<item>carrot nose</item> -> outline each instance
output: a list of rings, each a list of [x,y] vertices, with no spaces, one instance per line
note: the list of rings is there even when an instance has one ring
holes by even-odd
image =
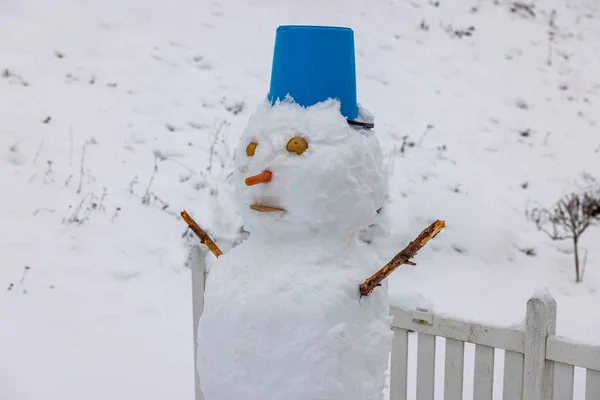
[[[258,184],[265,183],[269,182],[271,180],[272,174],[270,171],[265,171],[261,173],[247,178],[245,180],[246,185],[251,186]]]

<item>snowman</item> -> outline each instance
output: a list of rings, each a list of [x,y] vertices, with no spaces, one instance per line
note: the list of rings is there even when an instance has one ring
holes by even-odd
[[[248,239],[216,260],[206,278],[204,310],[198,325],[196,367],[205,400],[378,400],[383,399],[392,335],[386,282],[382,282],[370,295],[361,297],[358,286],[379,269],[377,258],[359,238],[359,232],[372,223],[384,200],[386,181],[380,145],[372,129],[372,117],[356,103],[355,69],[353,31],[348,28],[308,26],[282,26],[277,29],[269,95],[249,120],[235,154],[235,178],[237,201]]]

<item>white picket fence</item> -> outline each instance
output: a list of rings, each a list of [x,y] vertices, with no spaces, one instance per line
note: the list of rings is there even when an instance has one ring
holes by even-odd
[[[579,343],[556,335],[556,302],[549,296],[535,296],[528,300],[525,329],[521,329],[492,326],[417,310],[410,310],[392,307],[394,337],[391,354],[390,377],[390,400],[404,400],[408,398],[409,370],[416,368],[416,400],[435,400],[436,352],[436,338],[445,338],[443,400],[462,400],[465,365],[465,343],[475,344],[475,352],[472,395],[473,400],[492,400],[494,395],[494,377],[495,355],[497,348],[504,351],[504,372],[501,384],[502,400],[573,400],[575,367],[585,368],[585,400],[600,400],[600,346]],[[205,273],[202,248],[194,245],[191,255],[194,338],[194,354],[196,355],[197,324],[203,309]],[[409,332],[415,332],[418,336],[416,352],[416,366],[409,364]],[[203,400],[196,372],[196,400]]]
[[[391,359],[390,384],[390,400],[407,400],[409,360],[409,331],[417,332],[418,338],[417,349],[416,400],[433,400],[436,359],[436,337],[445,338],[444,383],[443,400],[457,400],[463,398],[465,342],[475,344],[473,400],[492,400],[494,391],[494,370],[496,349],[504,350],[503,380],[501,384],[502,400],[573,400],[575,367],[586,368],[585,400],[600,400],[600,347],[577,342],[555,335],[556,321],[556,304],[554,299],[544,296],[534,297],[527,302],[525,330],[491,326],[421,311],[392,308],[394,337]]]

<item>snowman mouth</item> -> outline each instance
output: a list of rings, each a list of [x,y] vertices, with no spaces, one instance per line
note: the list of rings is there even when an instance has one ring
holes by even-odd
[[[257,204],[250,204],[249,207],[250,209],[261,212],[285,212],[286,210],[282,208],[278,207],[269,206]]]

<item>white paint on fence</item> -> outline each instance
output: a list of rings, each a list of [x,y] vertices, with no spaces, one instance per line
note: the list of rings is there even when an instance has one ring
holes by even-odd
[[[534,297],[528,301],[527,308],[526,321],[524,371],[524,399],[540,400],[545,398],[552,399],[551,395],[544,396],[546,389],[550,384],[553,377],[549,371],[553,366],[546,366],[546,341],[550,333],[554,334],[556,322],[556,302],[552,299]]]
[[[588,368],[586,375],[586,400],[596,400],[600,399],[600,371],[593,370]]]
[[[196,245],[191,247],[190,256],[190,262],[192,286],[192,294],[193,326],[194,365],[195,389],[195,400],[203,400],[204,398],[199,386],[199,377],[196,370],[197,348],[197,333],[198,323],[204,307],[205,270],[205,264],[204,259],[205,253],[199,245]]]
[[[503,391],[503,400],[507,400],[522,399],[523,393],[523,382],[524,360],[524,354],[506,350],[504,356],[504,368]]]
[[[556,321],[556,301],[547,295],[535,296],[528,301],[525,330],[487,325],[417,310],[409,310],[392,307],[390,311],[393,318],[392,328],[395,334],[392,345],[390,375],[390,400],[408,400],[408,386],[414,385],[409,379],[409,372],[415,368],[409,361],[416,357],[410,354],[409,332],[418,333],[416,364],[416,400],[433,400],[435,395],[436,359],[436,339],[445,338],[445,363],[437,363],[444,367],[443,400],[458,400],[473,392],[473,400],[492,400],[494,385],[495,350],[504,351],[503,380],[495,383],[502,386],[502,400],[573,400],[575,391],[585,393],[585,400],[600,400],[600,346],[581,343],[555,335]],[[197,325],[204,306],[205,253],[200,246],[192,246],[191,255],[194,337],[194,371],[197,349]],[[475,344],[475,355],[472,392],[463,389],[465,380],[465,343]],[[586,368],[585,388],[574,388],[575,367]],[[196,400],[203,400],[197,373],[195,371]]]
[[[394,328],[394,338],[392,344],[391,359],[397,360],[390,365],[390,376],[394,377],[390,384],[390,397],[400,400],[407,400],[408,366],[408,332],[404,329],[398,329]]]
[[[418,337],[417,366],[417,400],[434,400],[435,369],[435,336],[430,334],[421,332]]]
[[[460,400],[463,396],[463,381],[464,359],[464,342],[462,341],[451,339],[447,339],[446,342],[445,362],[444,395],[444,400]]]
[[[476,345],[475,360],[474,383],[474,398],[484,400],[492,400],[493,394],[493,382],[494,360],[494,348],[482,345]]]
[[[554,398],[562,400],[573,400],[574,376],[574,366],[557,362],[555,364],[554,389]]]

